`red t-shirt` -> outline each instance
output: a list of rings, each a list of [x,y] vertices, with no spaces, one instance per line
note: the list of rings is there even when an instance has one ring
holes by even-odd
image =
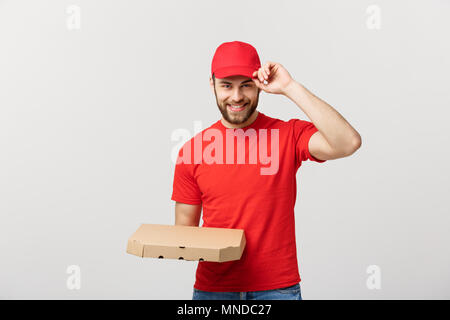
[[[241,130],[226,128],[220,120],[202,131],[186,142],[179,152],[174,175],[172,200],[188,204],[202,204],[203,212],[203,227],[214,227],[243,229],[246,237],[246,246],[240,260],[219,263],[204,261],[198,263],[194,288],[205,291],[214,291],[243,292],[275,289],[290,286],[301,281],[298,268],[295,232],[294,209],[297,191],[296,173],[302,162],[308,160],[319,162],[326,162],[315,158],[309,153],[308,144],[310,137],[318,130],[312,122],[296,119],[285,121],[267,116],[260,112],[255,121]],[[245,144],[245,162],[243,156]],[[236,133],[235,139],[231,134]]]

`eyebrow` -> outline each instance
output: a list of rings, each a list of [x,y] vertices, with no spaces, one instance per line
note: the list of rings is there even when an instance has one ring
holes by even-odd
[[[219,80],[219,83],[224,84],[231,84],[233,83],[225,80],[221,80],[220,82]],[[249,82],[253,82],[253,80],[251,79],[247,79],[249,80],[246,80],[240,83],[243,84]]]

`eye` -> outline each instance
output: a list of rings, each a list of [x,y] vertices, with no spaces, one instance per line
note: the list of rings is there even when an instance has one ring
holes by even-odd
[[[222,87],[227,88],[231,87],[230,86],[229,84],[225,84],[223,85],[222,86]],[[247,87],[250,87],[252,85],[248,84],[245,84],[241,86]]]

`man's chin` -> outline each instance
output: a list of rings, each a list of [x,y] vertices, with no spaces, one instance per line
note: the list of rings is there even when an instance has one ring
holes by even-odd
[[[250,115],[247,114],[242,116],[236,115],[229,115],[231,114],[227,112],[227,121],[232,124],[237,125],[244,123],[249,119]]]

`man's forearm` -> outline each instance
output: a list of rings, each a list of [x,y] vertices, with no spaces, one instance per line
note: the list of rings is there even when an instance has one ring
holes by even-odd
[[[302,85],[294,80],[293,80],[284,92],[285,96],[294,101],[297,105],[308,117],[327,141],[331,147],[337,150],[347,150],[350,148],[357,148],[361,143],[361,138],[358,132],[332,107],[324,101],[314,95]]]
[[[192,205],[179,202],[175,202],[175,225],[194,226],[199,226],[200,218],[202,209],[202,205]]]

